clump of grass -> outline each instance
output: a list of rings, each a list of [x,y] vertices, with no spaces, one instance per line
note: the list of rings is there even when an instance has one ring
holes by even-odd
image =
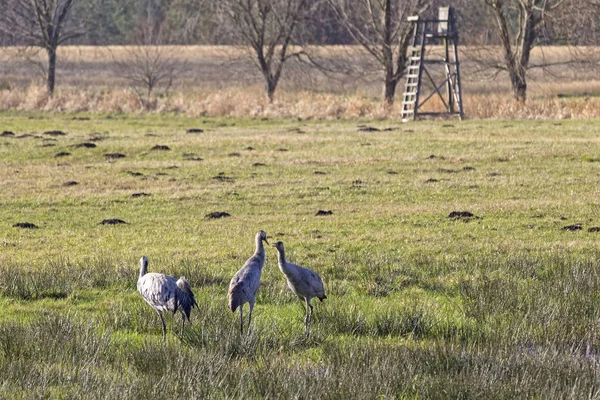
[[[34,300],[44,298],[50,298],[59,299],[68,297],[73,291],[88,288],[103,288],[119,286],[125,286],[134,287],[137,275],[118,267],[114,260],[109,258],[93,258],[80,262],[72,262],[63,258],[48,261],[45,265],[25,265],[17,263],[5,262],[0,268],[0,287],[4,296],[27,300]]]
[[[594,343],[597,339],[596,328],[600,315],[596,310],[600,299],[594,294],[600,286],[600,280],[594,266],[597,261],[591,260],[578,260],[558,255],[549,257],[540,255],[534,258],[526,255],[520,255],[508,261],[502,261],[497,271],[503,271],[501,276],[490,276],[491,265],[482,270],[482,277],[476,282],[462,285],[461,290],[466,301],[465,310],[468,316],[489,327],[489,331],[485,335],[485,340],[510,343],[545,343],[552,342],[568,348],[583,343]]]
[[[587,156],[583,156],[582,159],[582,161],[587,162],[600,162],[600,157]]]

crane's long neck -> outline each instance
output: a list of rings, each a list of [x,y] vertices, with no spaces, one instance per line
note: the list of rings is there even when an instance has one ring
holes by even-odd
[[[279,249],[278,247],[277,251],[278,263],[280,267],[284,266],[286,265],[285,250],[283,249]]]
[[[141,278],[147,273],[148,265],[148,261],[146,258],[142,258],[140,262],[141,265],[140,268],[139,278]]]
[[[262,242],[262,238],[258,235],[257,234],[255,242],[256,244],[256,249],[254,255],[254,257],[260,259],[261,261],[261,269],[264,264],[265,256],[265,250]]]
[[[277,251],[278,263],[279,268],[286,276],[295,275],[296,270],[292,268],[290,264],[287,263],[285,256],[285,250],[283,249],[279,249],[278,247]]]

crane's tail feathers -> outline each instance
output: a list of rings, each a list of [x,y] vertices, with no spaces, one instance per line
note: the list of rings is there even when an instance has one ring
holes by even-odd
[[[325,299],[327,299],[327,297],[324,293],[323,295],[318,297],[321,302]]]
[[[228,294],[228,308],[233,312],[235,312],[237,308],[241,305],[241,302],[237,294],[230,291]]]
[[[189,322],[191,310],[194,306],[199,309],[198,305],[195,299],[195,297],[190,284],[185,277],[181,277],[176,283],[179,290],[180,291],[178,301],[179,304],[183,310],[185,315]]]
[[[235,312],[239,305],[235,298],[229,297],[228,308],[233,312]]]
[[[177,282],[177,286],[183,291],[188,293],[192,293],[191,286],[190,284],[185,277],[181,276]]]

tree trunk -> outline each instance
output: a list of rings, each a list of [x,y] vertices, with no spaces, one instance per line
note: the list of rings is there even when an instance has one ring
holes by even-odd
[[[515,100],[521,103],[525,103],[526,101],[527,87],[527,83],[524,77],[523,78],[517,77],[511,78],[511,80],[513,91],[513,96]]]
[[[503,1],[497,0],[488,3],[493,9],[495,13],[497,23],[500,29],[499,35],[502,42],[506,68],[510,76],[514,99],[521,103],[525,103],[527,91],[526,73],[529,65],[530,54],[537,38],[536,27],[541,23],[543,15],[547,11],[546,4],[541,8],[537,7],[535,2],[523,1],[520,2],[519,16],[521,24],[516,40],[515,46],[516,50],[513,47],[509,26],[510,26],[510,10],[506,9]],[[536,13],[541,13],[541,15],[536,17]]]
[[[53,97],[55,86],[55,82],[56,60],[56,46],[52,46],[47,49],[48,60],[47,81],[47,90],[49,95]]]
[[[385,100],[387,104],[387,105],[391,106],[394,104],[396,87],[398,82],[396,78],[391,76],[391,80],[387,75],[389,74],[386,74],[385,87]]]
[[[513,93],[513,97],[517,102],[522,103],[526,102],[527,93],[526,66],[513,64],[513,65],[508,66],[508,71],[511,82]]]
[[[394,73],[394,64],[392,46],[393,37],[392,12],[392,5],[391,0],[386,0],[384,8],[384,27],[382,52],[385,71],[385,83],[384,81],[385,91],[384,95],[387,105],[391,106],[394,102],[395,91],[397,83],[396,77]]]
[[[277,80],[271,77],[267,79],[266,85],[267,95],[269,103],[273,103],[274,99],[274,95],[277,85]]]

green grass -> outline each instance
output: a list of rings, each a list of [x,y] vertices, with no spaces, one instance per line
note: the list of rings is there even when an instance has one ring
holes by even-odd
[[[404,125],[386,121],[314,121],[221,119],[160,115],[64,115],[2,112],[2,130],[33,137],[0,137],[0,382],[0,397],[7,398],[311,398],[576,398],[598,396],[600,297],[600,233],[587,230],[600,224],[598,200],[600,121],[424,122]],[[315,320],[310,339],[303,337],[303,306],[287,289],[272,247],[268,251],[251,334],[239,337],[237,317],[226,308],[227,282],[253,251],[253,236],[260,229],[285,243],[289,259],[321,273],[329,299],[315,303]],[[168,343],[163,346],[158,318],[135,291],[140,256],[148,255],[151,270],[189,278],[200,305],[181,345],[178,339],[179,318],[168,317]],[[448,219],[451,211],[471,211],[475,218]],[[124,219],[127,225],[100,225],[102,219]],[[207,213],[228,211],[230,218],[208,219]],[[382,131],[359,132],[360,124],[376,126]],[[32,222],[38,229],[13,228],[19,222]],[[96,148],[74,147],[95,137]],[[68,135],[53,137],[42,132],[61,129]],[[106,153],[123,153],[127,157],[108,161]],[[583,229],[570,232],[563,227],[580,223]],[[316,216],[317,210],[332,210],[332,216]],[[203,133],[185,133],[188,128],[203,128]],[[168,151],[150,150],[157,145],[170,146]],[[133,198],[141,191],[151,196]]]

